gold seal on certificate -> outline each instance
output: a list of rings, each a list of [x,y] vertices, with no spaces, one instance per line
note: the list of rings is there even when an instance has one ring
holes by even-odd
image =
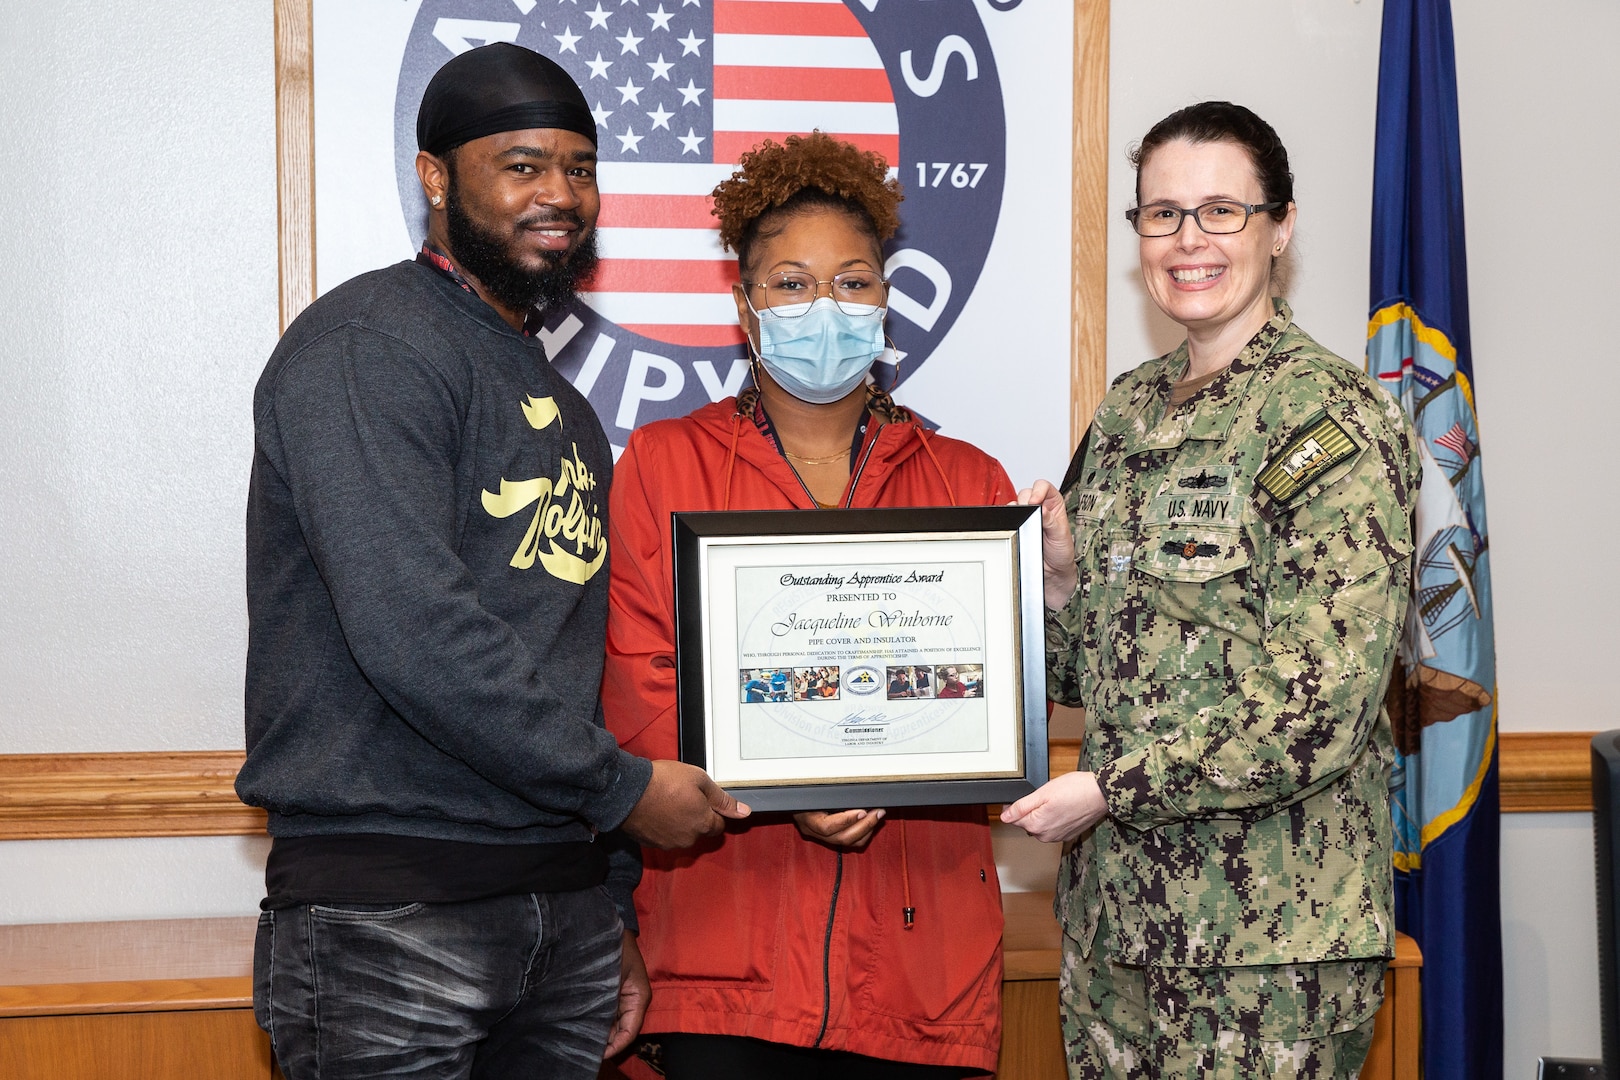
[[[1007,801],[1026,793],[1045,778],[1046,757],[1039,517],[1028,506],[844,511],[773,511],[676,514],[674,524],[681,753],[758,808],[775,810]]]

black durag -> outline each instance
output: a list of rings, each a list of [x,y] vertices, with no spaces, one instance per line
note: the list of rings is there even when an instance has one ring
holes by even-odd
[[[499,42],[477,47],[452,58],[439,69],[426,88],[417,119],[417,137],[419,149],[438,156],[474,139],[501,132],[539,128],[551,128],[577,132],[597,144],[596,125],[582,92],[564,68],[526,47]]]

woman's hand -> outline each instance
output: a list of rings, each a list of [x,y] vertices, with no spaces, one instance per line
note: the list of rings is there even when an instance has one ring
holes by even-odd
[[[1107,814],[1107,808],[1094,772],[1075,772],[1056,777],[1035,791],[1003,809],[1000,819],[1005,823],[1017,826],[1033,837],[1044,842],[1066,842],[1080,836]]]
[[[1078,578],[1073,536],[1063,495],[1047,480],[1037,480],[1032,486],[1018,492],[1016,500],[1017,505],[1039,505],[1041,509],[1044,580],[1044,598],[1047,608],[1055,611],[1065,606],[1077,587]]]
[[[868,844],[885,816],[884,809],[867,810],[855,809],[839,812],[808,811],[794,814],[795,825],[804,837],[831,847],[859,850]]]

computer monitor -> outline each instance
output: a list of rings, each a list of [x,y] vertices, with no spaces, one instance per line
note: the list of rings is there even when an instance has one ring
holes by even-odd
[[[1620,954],[1620,865],[1620,729],[1596,734],[1592,740],[1592,784],[1595,838],[1602,1052],[1605,1074],[1611,1077],[1620,1076]]]

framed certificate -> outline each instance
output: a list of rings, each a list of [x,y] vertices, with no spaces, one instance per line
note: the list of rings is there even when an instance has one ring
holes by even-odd
[[[680,754],[755,809],[779,811],[1005,802],[1027,794],[1048,777],[1040,518],[1036,507],[999,507],[677,513],[673,516]]]

